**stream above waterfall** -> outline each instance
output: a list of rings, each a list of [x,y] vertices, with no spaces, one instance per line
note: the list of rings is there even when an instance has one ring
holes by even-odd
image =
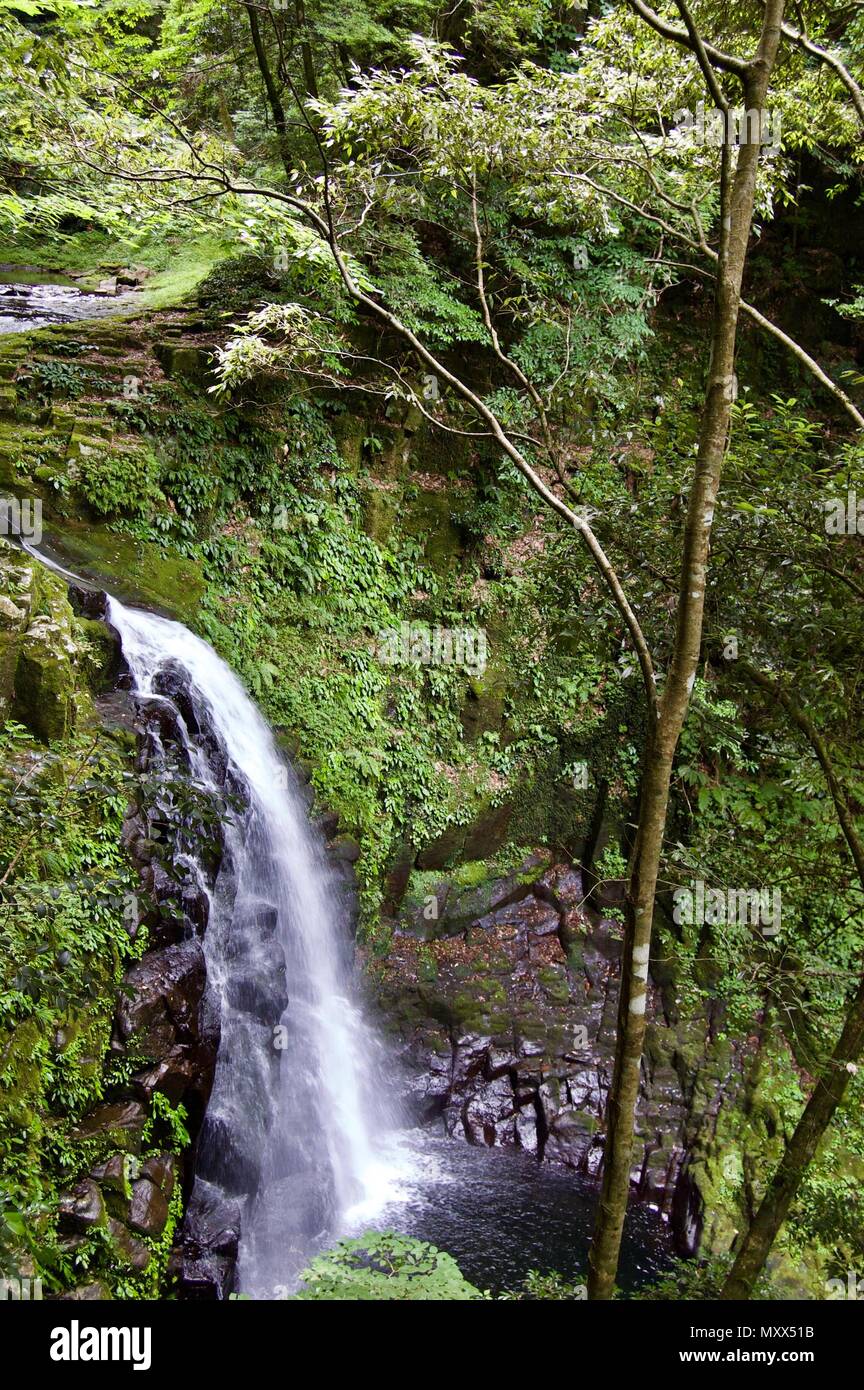
[[[59,324],[108,317],[130,310],[135,305],[137,296],[134,291],[111,295],[92,293],[80,289],[72,278],[56,272],[43,271],[36,267],[0,264],[0,334],[19,332]]]

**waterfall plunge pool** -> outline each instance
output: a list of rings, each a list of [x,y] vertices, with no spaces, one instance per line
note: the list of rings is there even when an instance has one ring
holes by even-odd
[[[400,1132],[393,1140],[390,1191],[375,1210],[367,1204],[346,1213],[343,1236],[357,1236],[368,1230],[393,1232],[427,1241],[454,1257],[466,1279],[494,1295],[506,1290],[518,1290],[529,1272],[557,1273],[568,1282],[583,1282],[587,1275],[587,1256],[599,1187],[591,1180],[551,1166],[538,1164],[530,1155],[510,1150],[474,1146],[438,1135],[426,1128]],[[659,1278],[669,1267],[673,1253],[670,1233],[659,1212],[644,1204],[631,1202],[625,1229],[618,1283],[629,1293]]]

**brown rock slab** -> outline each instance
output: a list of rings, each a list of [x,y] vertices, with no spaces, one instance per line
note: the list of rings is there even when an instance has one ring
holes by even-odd
[[[106,1213],[103,1198],[98,1186],[91,1178],[86,1178],[81,1181],[69,1192],[61,1195],[58,1205],[61,1230],[74,1232],[87,1231],[104,1223]]]
[[[162,1153],[147,1159],[142,1166],[141,1171],[142,1177],[148,1178],[159,1190],[169,1202],[173,1192],[176,1173],[176,1160],[174,1155],[170,1153]]]
[[[165,1228],[169,1214],[168,1203],[159,1188],[148,1178],[143,1178],[133,1183],[131,1201],[129,1206],[128,1221],[131,1228],[141,1234],[151,1237],[158,1237]]]
[[[147,1268],[151,1258],[151,1252],[148,1246],[134,1235],[123,1223],[113,1218],[109,1218],[108,1225],[109,1232],[115,1253],[120,1260],[139,1272]]]

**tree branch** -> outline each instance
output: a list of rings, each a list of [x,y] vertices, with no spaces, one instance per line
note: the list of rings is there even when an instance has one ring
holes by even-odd
[[[781,26],[782,34],[802,49],[830,68],[849,92],[860,123],[864,128],[864,92],[840,58],[835,54],[815,43],[806,35],[785,22]]]
[[[685,0],[675,0],[685,25],[692,49],[696,57],[715,105],[724,115],[728,113],[729,107],[707,55],[705,44],[700,35]]]
[[[740,299],[740,309],[764,330],[781,342],[840,404],[859,429],[864,429],[864,417],[848,395],[800,345],[773,322],[747,301]],[[698,241],[666,219],[641,207],[631,200],[584,174],[568,173],[560,176],[585,183],[617,204],[626,208],[642,219],[652,223],[683,244],[700,251],[717,264],[719,258],[718,253],[706,242],[696,208],[691,210],[697,225]],[[712,272],[701,271],[708,276]]]
[[[631,9],[663,37],[695,52],[693,42],[686,29],[681,29],[663,19],[641,0],[626,0]],[[704,52],[714,66],[743,77],[747,69],[747,64],[744,60],[719,50],[709,43],[703,43]]]

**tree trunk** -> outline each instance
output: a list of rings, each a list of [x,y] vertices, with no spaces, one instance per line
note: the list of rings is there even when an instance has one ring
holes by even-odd
[[[254,4],[244,4],[249,21],[252,40],[258,66],[264,85],[278,140],[280,158],[286,173],[290,178],[292,171],[292,163],[288,147],[287,121],[276,84],[273,77],[262,38],[256,10]]]
[[[311,46],[306,35],[306,15],[303,0],[296,0],[295,7],[295,14],[298,32],[300,36],[300,47],[304,77],[304,83],[307,94],[310,98],[317,100],[319,95],[314,59]]]
[[[631,864],[619,1000],[615,1063],[607,1110],[607,1133],[603,1179],[589,1261],[589,1299],[609,1299],[613,1296],[632,1167],[636,1111],[645,1031],[647,982],[655,896],[662,851],[674,755],[689,704],[700,654],[710,534],[726,449],[735,390],[734,361],[742,280],[751,230],[760,146],[749,142],[740,147],[731,191],[726,188],[730,148],[727,142],[722,154],[721,231],[708,383],[702,417],[698,454],[688,507],[675,640],[669,672],[662,695],[655,732],[648,746],[636,837]],[[779,43],[784,0],[768,0],[757,54],[742,76],[746,108],[763,109]]]

